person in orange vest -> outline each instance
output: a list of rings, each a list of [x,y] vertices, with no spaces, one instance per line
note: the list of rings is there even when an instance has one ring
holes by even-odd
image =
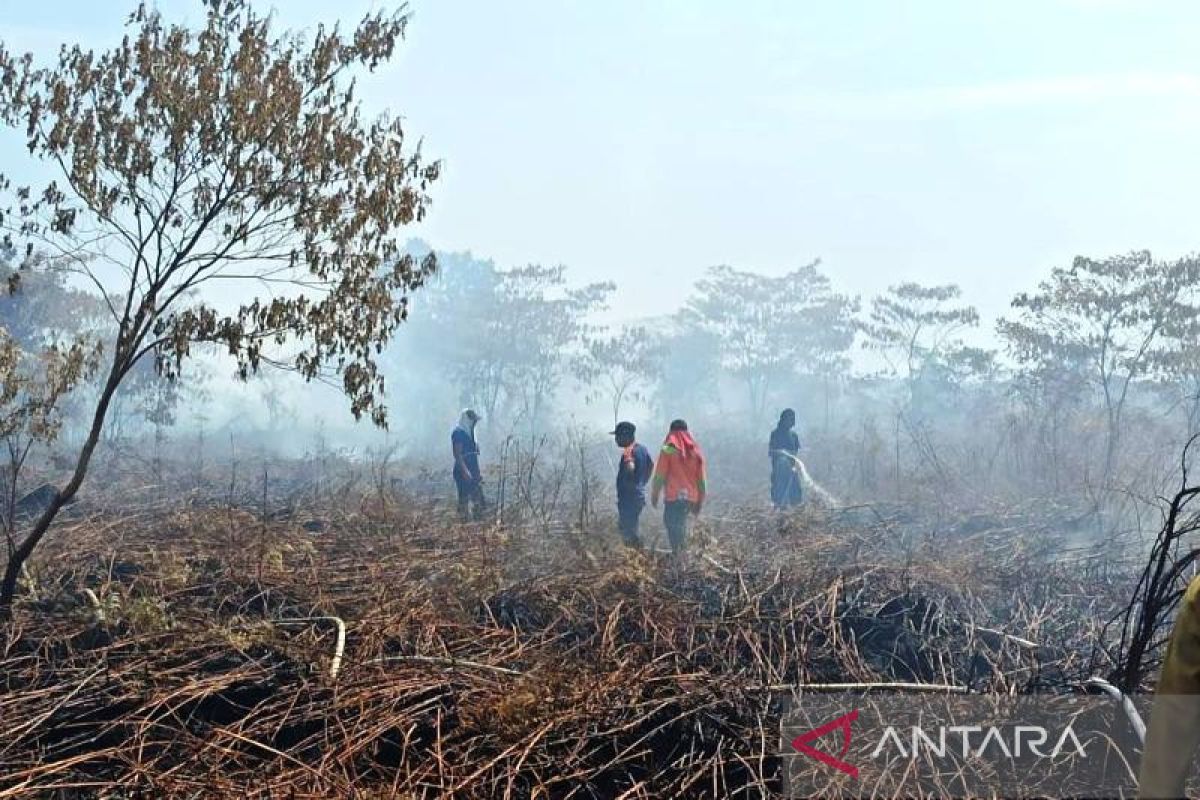
[[[691,435],[685,420],[677,419],[672,422],[655,468],[652,484],[651,503],[657,509],[660,497],[664,497],[664,521],[673,554],[680,555],[686,547],[690,516],[699,515],[705,501],[707,492],[706,462],[699,446]]]

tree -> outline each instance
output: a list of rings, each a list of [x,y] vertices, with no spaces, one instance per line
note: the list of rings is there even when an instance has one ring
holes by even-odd
[[[556,392],[566,360],[577,355],[594,331],[586,317],[604,306],[615,287],[612,283],[594,283],[575,289],[567,288],[564,266],[548,268],[533,265],[501,273],[495,308],[485,312],[493,362],[502,365],[498,374],[506,394],[513,402],[530,431],[537,430],[545,405]]]
[[[4,330],[0,328],[0,436],[8,462],[5,469],[2,526],[4,530],[8,563],[13,564],[18,548],[15,513],[21,472],[32,449],[37,445],[54,443],[62,427],[64,401],[71,391],[91,376],[95,369],[100,355],[99,349],[80,338],[61,346],[57,341],[33,352],[26,350]]]
[[[0,288],[0,324],[25,367],[33,368],[38,362],[37,355],[53,345],[64,351],[77,343],[94,339],[108,325],[106,308],[98,297],[70,284],[72,276],[69,264],[47,258],[42,254],[31,254],[24,260],[26,269],[20,269],[22,261],[13,248],[0,246]],[[22,458],[10,461],[6,480],[12,493],[16,493],[19,475],[12,470],[25,463],[25,458],[34,444],[51,444],[73,428],[86,401],[81,390],[95,388],[88,382],[91,372],[79,376],[80,381],[56,390],[61,393],[54,401],[56,423],[52,439],[26,438],[27,431],[20,428],[12,434],[21,440],[15,451],[22,453]],[[26,374],[20,381],[26,384],[35,377]],[[10,447],[16,443],[6,440]]]
[[[120,413],[136,424],[136,433],[144,433],[146,425],[151,429],[151,468],[157,484],[163,486],[163,449],[168,440],[168,431],[177,424],[181,410],[207,401],[211,396],[204,386],[210,379],[208,359],[190,364],[186,382],[177,376],[168,378],[160,375],[153,361],[145,358],[130,371],[113,401],[109,413],[114,422]],[[262,391],[262,397],[269,409],[276,409],[284,400],[285,392],[276,384],[273,391]],[[109,424],[107,434],[110,441],[117,440],[124,432],[121,426]],[[263,371],[257,375],[260,379],[279,376],[284,373]]]
[[[596,283],[573,289],[568,286],[564,267],[529,266],[510,270],[497,270],[493,263],[461,254],[439,254],[439,263],[453,265],[419,300],[422,313],[404,338],[409,349],[419,348],[428,353],[458,388],[462,402],[481,410],[494,423],[505,406],[532,431],[537,427],[546,403],[552,398],[565,371],[566,361],[581,356],[594,330],[586,318],[602,307],[615,287],[610,283]]]
[[[1012,355],[1025,370],[1043,371],[1081,369],[1101,395],[1106,421],[1105,476],[1110,475],[1119,446],[1123,415],[1134,383],[1163,369],[1170,359],[1169,341],[1191,339],[1195,336],[1197,308],[1191,294],[1200,274],[1200,259],[1186,258],[1173,261],[1155,261],[1147,250],[1098,260],[1078,256],[1070,268],[1056,268],[1035,294],[1020,293],[1012,302],[1017,318],[999,321],[998,329]]]
[[[648,397],[641,384],[651,379],[655,372],[655,359],[656,341],[643,326],[627,326],[612,336],[592,340],[587,345],[581,358],[576,361],[575,371],[580,380],[589,385],[599,384],[602,388],[596,393],[605,395],[610,404],[615,424],[620,421],[622,403],[626,400],[644,400]]]
[[[910,382],[918,375],[925,364],[931,361],[941,361],[963,347],[957,335],[963,328],[977,326],[979,319],[977,312],[972,306],[948,306],[961,295],[958,285],[924,286],[911,282],[888,287],[887,293],[873,298],[868,322],[864,326],[864,347],[880,353],[892,371]]]
[[[1025,413],[1028,420],[1013,427],[1019,437],[1029,437],[1033,463],[1042,465],[1044,473],[1029,475],[1034,485],[1044,486],[1047,482],[1052,483],[1056,492],[1062,489],[1062,478],[1071,449],[1069,435],[1072,431],[1075,419],[1085,404],[1090,381],[1086,364],[1061,362],[1055,364],[1041,361],[1023,366],[1013,377],[1010,388],[1011,394]]]
[[[958,336],[963,329],[977,326],[979,319],[976,309],[968,305],[952,305],[961,296],[958,285],[923,286],[912,281],[889,287],[887,292],[872,299],[869,317],[863,328],[865,335],[864,348],[878,352],[887,364],[891,373],[901,377],[907,390],[910,411],[916,407],[919,386],[925,384],[939,394],[942,389],[952,388],[975,373],[985,373],[993,367],[990,352],[965,346]]]
[[[0,286],[7,287],[7,291],[0,291],[0,325],[17,346],[27,351],[37,350],[55,342],[69,340],[78,335],[92,337],[108,323],[104,305],[94,294],[67,284],[72,272],[69,264],[31,255],[22,271],[17,253],[9,247],[0,249]]]
[[[427,450],[444,447],[444,439],[462,407],[471,406],[491,418],[490,406],[480,400],[483,394],[476,381],[475,325],[480,324],[480,310],[494,291],[495,265],[466,252],[440,252],[436,254],[438,270],[419,294],[412,298],[409,321],[381,355],[381,364],[390,386],[389,401],[405,420],[396,433],[404,438],[405,446]],[[425,242],[414,240],[406,245],[405,251],[420,260],[433,252]]]
[[[470,252],[436,254],[441,269],[421,296],[413,300],[418,313],[412,323],[397,340],[398,354],[405,361],[397,367],[406,370],[416,361],[455,384],[460,404],[481,409],[490,422],[494,417],[503,392],[503,364],[489,357],[494,352],[502,352],[504,342],[490,342],[484,326],[488,324],[488,314],[494,310],[501,275],[492,261],[475,258]],[[410,252],[432,252],[422,243],[410,244]]]
[[[1159,387],[1174,409],[1182,406],[1186,423],[1184,441],[1191,440],[1200,430],[1200,341],[1194,335],[1171,342],[1165,358],[1163,379]]]
[[[653,367],[656,386],[654,399],[660,418],[668,419],[681,415],[689,416],[709,408],[714,401],[719,399],[720,352],[719,343],[711,333],[688,324],[682,313],[672,320],[666,331],[653,333],[650,344],[650,357]]]
[[[761,422],[773,381],[794,373],[820,375],[842,363],[855,335],[857,300],[832,292],[828,279],[817,271],[817,261],[776,278],[720,266],[708,270],[685,307],[685,322],[713,335],[718,342],[722,366],[745,382],[752,417]]]
[[[148,357],[165,377],[176,377],[196,344],[217,345],[235,359],[242,379],[271,363],[296,370],[307,379],[338,374],[354,415],[384,425],[383,383],[373,357],[406,316],[407,298],[436,266],[432,257],[420,262],[402,253],[394,234],[423,215],[440,168],[407,144],[399,121],[385,117],[364,122],[349,76],[358,68],[372,69],[391,57],[407,23],[404,15],[369,14],[350,35],[320,27],[313,38],[273,33],[270,17],[256,14],[244,0],[208,0],[205,22],[198,30],[169,24],[143,4],[128,18],[128,35],[115,48],[100,53],[63,47],[56,64],[42,68],[0,44],[0,121],[24,132],[29,153],[59,175],[42,189],[0,183],[13,201],[0,215],[6,240],[21,252],[45,251],[68,265],[97,292],[111,317],[113,334],[106,337],[100,387],[71,477],[10,555],[0,587],[0,614],[10,614],[19,570],[84,480],[114,394],[131,371]],[[209,302],[201,290],[222,285],[241,288],[228,308]]]

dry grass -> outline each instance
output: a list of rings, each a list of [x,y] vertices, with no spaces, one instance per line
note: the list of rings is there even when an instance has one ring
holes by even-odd
[[[1002,517],[975,533],[930,535],[877,514],[775,516],[733,511],[704,520],[689,564],[615,547],[615,530],[536,532],[519,527],[461,527],[436,515],[398,511],[391,503],[355,502],[342,513],[325,512],[325,531],[313,536],[295,523],[237,510],[148,508],[139,514],[73,522],[42,555],[34,571],[35,586],[0,644],[0,798],[32,796],[179,797],[765,797],[777,790],[779,714],[792,686],[837,681],[946,683],[982,690],[1066,688],[1104,666],[1091,663],[1099,628],[1123,599],[1109,573],[1047,558],[1048,539],[1036,526]],[[345,621],[345,654],[333,678],[337,626],[330,616]]]

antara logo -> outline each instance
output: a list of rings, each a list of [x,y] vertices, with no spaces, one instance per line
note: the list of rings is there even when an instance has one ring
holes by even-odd
[[[1029,756],[1057,758],[1065,752],[1086,758],[1086,750],[1070,725],[1054,738],[1046,727],[1020,725],[1011,727],[953,725],[927,729],[912,725],[908,736],[902,736],[895,726],[887,726],[868,757],[873,761],[881,756],[898,756],[909,759],[936,757],[942,758],[960,756],[964,759],[971,758],[1000,757],[1015,759]],[[844,760],[850,748],[853,722],[858,719],[859,713],[857,709],[793,738],[791,745],[793,749],[854,778],[860,776],[858,767]],[[837,756],[818,750],[811,743],[834,731],[841,731],[841,749]],[[1049,750],[1044,749],[1049,741],[1055,742]]]
[[[858,718],[858,710],[856,709],[819,727],[795,737],[790,744],[794,749],[857,779],[859,772],[857,767],[842,760],[849,750],[851,739],[851,723]],[[843,742],[840,754],[836,757],[815,749],[809,743],[839,728],[843,735]]]
[[[1054,740],[1053,748],[1047,753],[1043,749],[1052,736],[1047,728],[1040,726],[990,727],[955,725],[935,728],[936,735],[932,736],[920,727],[914,725],[908,738],[910,747],[906,749],[904,740],[894,727],[888,725],[870,756],[872,760],[891,749],[904,758],[915,758],[922,754],[942,758],[958,754],[964,759],[1002,756],[1009,759],[1015,759],[1030,755],[1042,758],[1057,758],[1066,750],[1073,751],[1075,755],[1086,758],[1086,751],[1071,726],[1067,726]],[[959,739],[960,748],[951,748],[955,736]],[[973,749],[972,742],[979,743]]]

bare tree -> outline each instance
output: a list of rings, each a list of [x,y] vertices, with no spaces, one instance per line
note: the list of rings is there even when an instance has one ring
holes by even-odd
[[[656,370],[655,355],[656,341],[644,327],[628,326],[611,336],[594,339],[589,342],[581,358],[575,362],[576,376],[590,387],[595,387],[592,397],[603,396],[610,403],[614,424],[620,421],[622,404],[627,400],[642,401],[648,396],[643,383],[652,379]]]
[[[1119,623],[1119,640],[1109,643],[1109,661],[1114,665],[1109,678],[1126,693],[1140,691],[1144,678],[1160,665],[1163,648],[1170,636],[1170,626],[1200,556],[1200,551],[1189,545],[1189,540],[1200,528],[1200,516],[1192,504],[1200,490],[1189,477],[1189,456],[1198,438],[1193,436],[1185,446],[1181,460],[1181,480],[1179,488],[1169,502],[1163,499],[1162,522],[1129,602],[1106,628],[1099,647],[1105,647],[1107,635],[1114,623]]]
[[[308,380],[339,375],[353,414],[384,424],[383,385],[373,357],[406,315],[407,297],[434,268],[434,260],[406,257],[394,237],[400,228],[422,217],[439,170],[406,141],[398,119],[363,120],[348,74],[358,68],[372,69],[391,57],[407,23],[403,14],[371,13],[349,34],[320,27],[312,38],[272,31],[271,18],[257,14],[242,0],[208,0],[205,22],[197,30],[169,24],[143,4],[129,17],[127,37],[110,51],[96,52],[66,46],[53,66],[35,67],[33,58],[0,45],[0,121],[25,133],[28,152],[59,174],[44,188],[0,186],[15,200],[0,216],[7,242],[27,253],[42,250],[68,262],[102,299],[114,322],[90,423],[69,480],[10,554],[0,586],[0,614],[10,615],[19,570],[84,480],[114,394],[133,368],[148,357],[166,377],[175,377],[196,345],[214,345],[232,356],[243,379],[269,363],[293,368]],[[240,287],[230,308],[208,301],[203,289],[221,285]]]

